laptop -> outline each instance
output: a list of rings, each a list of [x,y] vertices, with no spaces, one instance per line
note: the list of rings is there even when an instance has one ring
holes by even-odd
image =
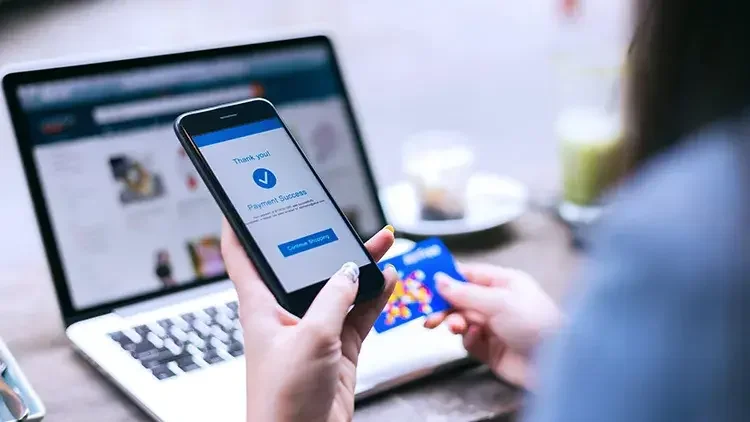
[[[266,97],[275,104],[331,192],[362,238],[370,237],[386,224],[363,143],[331,42],[323,35],[286,40],[94,63],[8,72],[3,78],[3,87],[67,335],[76,350],[157,421],[244,420],[245,390],[243,350],[254,345],[243,344],[235,291],[226,275],[219,248],[220,212],[171,130],[174,118],[183,112],[258,96]],[[418,320],[381,334],[372,332],[363,346],[358,374],[356,396],[360,399],[462,362],[467,357],[459,338],[444,330],[427,331]]]

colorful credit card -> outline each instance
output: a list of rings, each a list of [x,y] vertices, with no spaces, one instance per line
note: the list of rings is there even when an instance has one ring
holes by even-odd
[[[423,316],[448,309],[450,305],[438,294],[435,284],[435,274],[442,272],[460,281],[465,281],[463,277],[458,271],[453,257],[441,240],[437,238],[432,238],[419,243],[411,250],[397,257],[382,261],[378,264],[382,271],[389,264],[393,265],[398,272],[399,278],[394,291],[374,325],[376,332],[381,333]]]

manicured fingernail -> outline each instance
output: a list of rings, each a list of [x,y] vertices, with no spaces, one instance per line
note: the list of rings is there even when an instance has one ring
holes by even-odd
[[[389,224],[384,227],[384,229],[389,231],[393,234],[395,234],[395,228],[391,225]]]
[[[337,274],[345,277],[353,283],[358,283],[358,278],[360,273],[359,268],[355,263],[351,262],[346,262],[337,273]]]

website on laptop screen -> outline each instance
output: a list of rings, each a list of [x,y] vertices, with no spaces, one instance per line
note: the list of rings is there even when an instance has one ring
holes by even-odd
[[[225,270],[220,253],[220,212],[171,130],[174,118],[182,112],[263,95],[274,103],[342,209],[362,235],[376,232],[381,222],[377,204],[368,188],[368,181],[326,47],[306,47],[242,56],[231,56],[20,86],[17,94],[27,118],[33,145],[33,153],[74,308],[80,309],[223,275]]]

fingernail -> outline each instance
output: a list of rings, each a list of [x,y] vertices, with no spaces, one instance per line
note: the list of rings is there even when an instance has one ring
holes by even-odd
[[[451,278],[444,273],[435,273],[436,288],[440,291],[445,292],[451,289]]]
[[[397,274],[397,271],[394,265],[392,264],[386,264],[384,272],[385,271],[389,271],[395,273],[393,274]]]
[[[389,224],[384,227],[384,229],[389,231],[393,234],[395,234],[395,228],[391,225]]]
[[[355,263],[351,262],[347,262],[340,268],[337,274],[345,277],[353,283],[358,283],[358,278],[360,273],[359,268]]]

